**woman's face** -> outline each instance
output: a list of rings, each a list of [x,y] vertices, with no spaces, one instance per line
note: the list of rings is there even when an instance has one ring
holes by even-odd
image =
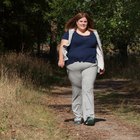
[[[87,21],[86,17],[84,17],[80,19],[75,23],[77,24],[77,28],[80,30],[85,31],[87,28],[88,21]]]

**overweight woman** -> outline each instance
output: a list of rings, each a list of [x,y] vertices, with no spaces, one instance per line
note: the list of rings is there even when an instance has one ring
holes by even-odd
[[[69,19],[65,26],[65,33],[63,34],[59,50],[59,57],[58,66],[62,68],[66,65],[69,80],[70,80],[72,87],[72,109],[74,116],[74,123],[76,124],[80,124],[84,123],[86,125],[94,125],[95,123],[94,99],[94,85],[97,73],[102,74],[104,73],[104,61],[102,48],[99,36],[97,32],[93,27],[93,21],[89,16],[87,13],[79,13],[70,19]]]

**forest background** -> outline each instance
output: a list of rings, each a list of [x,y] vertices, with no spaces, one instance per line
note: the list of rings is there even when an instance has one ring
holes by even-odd
[[[30,1],[26,0],[1,0],[0,5],[0,15],[1,19],[0,26],[0,50],[1,54],[9,52],[23,53],[30,54],[40,57],[44,57],[48,60],[56,64],[58,59],[57,50],[57,45],[59,44],[61,37],[64,32],[64,26],[67,20],[77,13],[81,11],[88,12],[94,20],[94,27],[98,30],[103,46],[106,61],[110,60],[115,61],[117,68],[124,67],[128,68],[128,58],[131,62],[139,55],[140,49],[139,28],[140,30],[140,17],[139,6],[140,2],[137,0],[114,0],[110,1],[110,0],[105,1],[101,0],[80,0],[82,1],[75,0],[67,1],[59,0],[39,0],[41,1],[33,0]],[[113,67],[114,62],[106,62],[106,69]],[[109,72],[116,74],[121,72],[117,71],[117,72],[110,69]],[[131,56],[135,56],[132,58]]]
[[[87,12],[94,21],[94,26],[99,33],[103,46],[105,61],[105,67],[106,71],[104,75],[96,79],[125,79],[129,80],[134,84],[130,86],[135,90],[139,87],[140,71],[139,73],[140,65],[140,8],[139,10],[140,0],[64,0],[1,0],[0,3],[0,64],[1,100],[6,99],[5,102],[1,102],[1,107],[0,116],[2,116],[0,124],[0,134],[5,133],[3,136],[9,136],[5,132],[10,130],[17,125],[14,121],[9,128],[9,120],[13,120],[15,106],[18,106],[17,100],[20,102],[33,103],[32,98],[36,100],[40,94],[35,96],[27,94],[23,95],[25,88],[30,90],[30,94],[34,90],[41,91],[45,88],[49,92],[51,86],[68,84],[68,82],[65,69],[61,69],[57,67],[58,55],[58,44],[60,43],[61,37],[64,32],[64,26],[67,20],[79,12]],[[12,114],[9,108],[9,101],[13,107]],[[19,117],[21,108],[17,108],[17,113]],[[12,98],[10,92],[14,92],[13,96]],[[15,101],[9,99],[9,93],[11,98]],[[24,101],[19,101],[22,97]],[[6,109],[4,106],[8,105]]]

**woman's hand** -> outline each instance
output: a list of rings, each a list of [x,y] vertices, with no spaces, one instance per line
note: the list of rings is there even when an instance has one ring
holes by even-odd
[[[105,69],[102,70],[101,68],[99,73],[100,75],[104,74],[105,70]]]
[[[58,66],[62,68],[66,65],[65,64],[64,60],[59,60],[58,62]]]

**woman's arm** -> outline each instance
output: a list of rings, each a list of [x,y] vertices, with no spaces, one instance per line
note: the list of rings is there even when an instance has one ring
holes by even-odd
[[[68,44],[68,40],[64,39],[62,39],[60,44],[59,51],[59,57],[58,66],[62,68],[64,67],[65,63],[63,53],[63,47]]]

